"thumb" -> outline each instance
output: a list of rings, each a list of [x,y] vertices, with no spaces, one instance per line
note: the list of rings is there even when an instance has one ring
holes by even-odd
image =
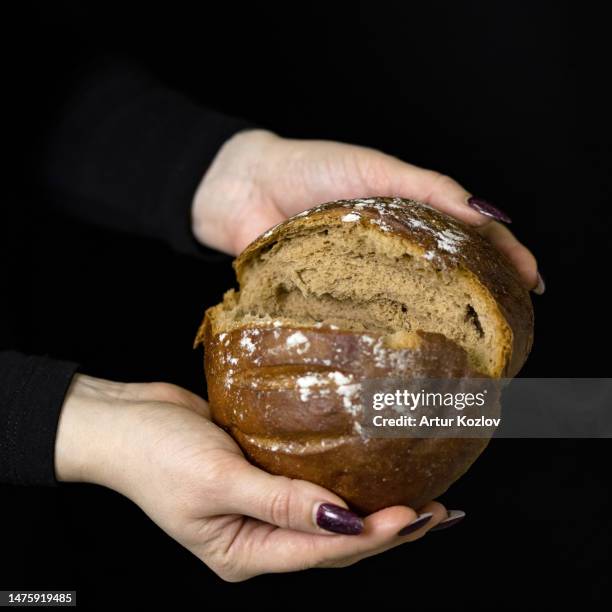
[[[233,477],[226,490],[228,495],[226,506],[229,512],[249,516],[279,527],[309,533],[339,533],[347,535],[358,535],[363,529],[363,521],[358,515],[347,509],[346,503],[339,497],[322,487],[306,481],[271,475],[249,464],[245,464]]]

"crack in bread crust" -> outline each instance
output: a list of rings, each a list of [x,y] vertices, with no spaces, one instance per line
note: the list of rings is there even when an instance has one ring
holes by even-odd
[[[312,237],[342,226],[346,230],[357,229],[363,240],[364,253],[376,248],[377,243],[382,244],[381,250],[387,255],[400,258],[408,256],[424,265],[428,264],[439,273],[456,279],[480,305],[470,304],[481,315],[483,311],[490,317],[489,326],[496,327],[490,350],[494,353],[490,367],[485,369],[490,375],[511,377],[516,375],[529,353],[533,339],[533,311],[529,294],[522,285],[517,273],[508,260],[472,228],[421,203],[399,198],[367,198],[354,200],[343,200],[322,205],[300,214],[268,231],[250,245],[234,263],[240,285],[244,287],[259,261],[272,258],[283,245],[304,237],[304,244],[311,242]],[[445,331],[431,327],[427,331]],[[483,364],[476,359],[474,363]]]

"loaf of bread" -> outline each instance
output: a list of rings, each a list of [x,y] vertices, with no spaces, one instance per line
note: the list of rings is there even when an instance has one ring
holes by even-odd
[[[366,435],[359,423],[361,382],[368,379],[390,377],[416,378],[511,377],[517,373],[530,351],[533,334],[533,313],[530,298],[512,265],[476,231],[426,205],[398,198],[372,198],[329,203],[306,211],[269,230],[250,245],[234,262],[240,290],[226,292],[222,303],[207,310],[195,342],[205,346],[205,368],[211,412],[215,421],[233,436],[251,461],[272,473],[312,481],[337,493],[354,509],[365,514],[397,503],[417,508],[444,492],[473,462],[487,445],[487,439],[409,438],[377,438]]]

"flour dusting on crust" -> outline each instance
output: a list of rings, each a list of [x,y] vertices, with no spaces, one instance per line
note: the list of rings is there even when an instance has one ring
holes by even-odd
[[[360,401],[361,384],[356,382],[353,375],[344,373],[339,371],[329,371],[312,373],[299,377],[296,382],[299,393],[300,400],[304,402],[311,400],[314,394],[317,396],[328,396],[331,392],[335,393],[341,397],[344,410],[355,416],[362,408]]]
[[[291,349],[295,348],[299,355],[307,351],[310,347],[310,343],[307,337],[301,332],[297,331],[289,336],[286,341],[286,347]]]
[[[393,232],[398,225],[408,228],[423,237],[428,238],[432,243],[432,248],[424,250],[423,257],[430,261],[435,259],[438,266],[444,264],[436,251],[443,251],[446,256],[456,255],[460,253],[464,244],[470,242],[470,237],[463,229],[461,224],[452,218],[426,204],[400,198],[365,198],[361,199],[339,201],[331,205],[321,205],[303,212],[292,218],[313,216],[318,213],[340,207],[351,210],[341,217],[341,222],[357,222],[363,218],[363,213],[376,213],[368,219],[370,224],[377,227],[385,233]]]

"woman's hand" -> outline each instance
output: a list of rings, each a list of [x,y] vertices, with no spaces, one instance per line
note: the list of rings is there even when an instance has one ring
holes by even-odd
[[[70,388],[60,418],[55,455],[57,480],[89,482],[107,486],[127,496],[173,538],[193,553],[226,581],[240,581],[262,573],[292,571],[314,567],[341,567],[421,537],[431,528],[445,520],[443,527],[457,521],[440,503],[432,502],[420,510],[420,515],[410,508],[398,506],[385,509],[362,519],[346,509],[346,504],[334,494],[312,483],[267,474],[248,463],[232,439],[210,421],[206,401],[181,388],[163,383],[122,384],[77,374]]]
[[[203,244],[234,255],[238,254],[258,235],[292,215],[318,204],[333,200],[372,196],[398,196],[422,201],[476,228],[509,257],[518,270],[527,288],[542,294],[544,287],[534,256],[513,235],[506,227],[493,219],[509,221],[505,214],[483,200],[472,197],[468,191],[448,176],[412,165],[373,149],[329,141],[284,139],[264,130],[251,130],[236,134],[223,145],[203,179],[195,195],[192,212],[194,233]]]

